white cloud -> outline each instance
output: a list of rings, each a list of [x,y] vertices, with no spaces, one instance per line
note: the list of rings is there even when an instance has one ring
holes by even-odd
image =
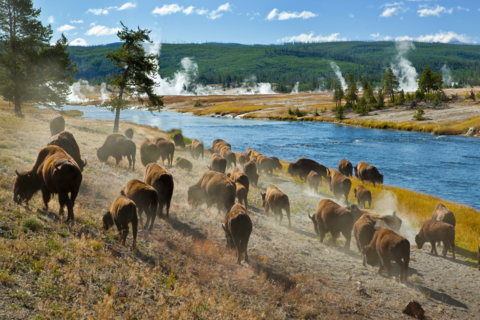
[[[155,8],[152,12],[152,14],[158,14],[162,16],[167,15],[168,15],[179,12],[183,10],[183,7],[178,6],[177,4],[172,4],[168,5],[164,4],[162,8],[155,7]]]
[[[85,21],[81,20],[70,20],[70,23],[82,23]]]
[[[447,9],[444,7],[438,5],[435,7],[430,7],[426,5],[420,5],[421,10],[420,8],[417,12],[418,13],[420,17],[434,16],[439,17],[443,14],[448,13],[448,14],[452,14],[453,10],[453,8]]]
[[[115,34],[122,29],[118,28],[109,28],[104,26],[98,25],[99,26],[96,25],[94,26],[86,32],[86,35],[101,36],[111,35]]]
[[[190,14],[194,13],[194,8],[196,7],[192,6],[189,6],[189,7],[183,10],[183,11],[186,15],[190,15]]]
[[[348,16],[350,17],[348,18],[354,18],[354,15],[350,13]]]
[[[448,32],[441,31],[437,33],[429,35],[421,36],[417,38],[416,37],[416,41],[423,42],[430,42],[451,43],[471,43],[471,41],[469,37],[464,34],[458,34],[452,31]]]
[[[321,35],[314,37],[314,33],[312,32],[309,34],[301,34],[297,36],[287,37],[285,37],[279,40],[276,41],[281,42],[301,42],[305,43],[316,42],[328,42],[341,41],[345,41],[348,39],[344,38],[339,38],[339,33],[335,33],[330,35],[331,36],[322,37]]]
[[[383,39],[383,40],[388,41],[392,40],[392,37],[388,36],[385,36]]]
[[[220,12],[223,12],[232,11],[232,7],[228,2],[224,4],[219,6],[217,10],[214,10],[209,13],[207,17],[212,20],[214,20],[223,16],[223,13]]]
[[[203,9],[197,9],[196,12],[198,15],[204,15],[208,13],[208,10],[201,8]]]
[[[48,19],[48,23],[54,23],[55,21],[54,22],[54,17],[53,16],[49,16]]]
[[[116,9],[119,11],[120,11],[132,8],[136,8],[136,4],[134,3],[128,2],[124,4],[120,7]]]
[[[402,11],[400,7],[395,7],[391,8],[387,8],[381,13],[380,17],[385,18],[387,18],[392,17],[397,15]]]
[[[57,31],[63,32],[67,32],[71,30],[76,29],[76,27],[66,24],[62,26],[58,28],[57,27]]]
[[[296,12],[288,12],[284,11],[280,13],[279,14],[278,9],[274,8],[268,15],[266,19],[270,21],[276,19],[283,21],[284,20],[288,20],[298,18],[309,19],[317,16],[317,14],[308,11],[304,11],[300,13]]]
[[[408,36],[399,36],[401,37],[396,37],[395,40],[396,42],[409,41],[413,41],[413,38],[412,38]]]
[[[467,11],[467,13],[470,9],[469,8],[465,8],[460,6],[457,6],[457,9],[460,10]]]
[[[395,7],[402,6],[405,4],[401,1],[399,2],[389,3],[383,4],[385,5],[380,6],[380,8],[385,7]]]
[[[91,24],[90,22],[90,26],[95,26],[96,24],[96,22],[92,22]]]
[[[370,34],[371,37],[374,38],[379,38],[380,36],[380,34],[378,33],[374,34]]]
[[[82,38],[78,38],[74,40],[69,43],[69,45],[74,46],[88,46],[87,42],[83,39]]]
[[[93,13],[95,15],[108,15],[109,13],[107,9],[88,9],[86,13]]]

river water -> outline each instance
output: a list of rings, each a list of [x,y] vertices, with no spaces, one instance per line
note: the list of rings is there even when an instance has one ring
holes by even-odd
[[[384,183],[436,196],[448,200],[469,205],[480,210],[480,171],[477,167],[480,163],[480,140],[476,138],[449,136],[437,136],[423,133],[369,129],[326,123],[248,120],[225,118],[201,117],[171,112],[151,113],[147,111],[127,110],[121,112],[121,120],[158,127],[161,131],[177,128],[182,130],[184,136],[192,139],[196,138],[204,142],[205,146],[210,146],[213,140],[219,138],[229,142],[235,152],[245,152],[246,147],[252,147],[267,156],[275,156],[287,161],[293,161],[302,156],[310,158],[329,167],[337,168],[339,161],[342,157],[350,161],[353,165],[362,160],[376,166],[384,176]],[[114,121],[114,114],[104,108],[76,106],[69,106],[64,108],[84,111],[84,119],[106,120]]]

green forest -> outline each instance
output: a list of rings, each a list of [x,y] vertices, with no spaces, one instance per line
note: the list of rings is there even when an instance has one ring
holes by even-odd
[[[162,77],[172,77],[176,71],[181,69],[181,60],[186,56],[198,64],[197,83],[208,84],[221,84],[227,87],[241,83],[254,75],[258,82],[268,82],[277,84],[277,91],[289,91],[297,81],[300,91],[314,90],[323,85],[327,89],[331,89],[332,80],[336,77],[329,63],[334,62],[340,67],[342,74],[353,73],[358,82],[363,75],[375,86],[381,84],[385,70],[396,60],[399,53],[394,42],[332,42],[326,43],[268,45],[248,45],[215,43],[197,44],[162,44],[159,71]],[[433,43],[414,43],[414,48],[405,53],[404,57],[410,61],[420,75],[427,65],[434,72],[441,72],[441,68],[445,65],[451,70],[452,80],[463,86],[480,85],[480,51],[478,45],[460,45]],[[113,43],[108,45],[89,47],[68,47],[72,61],[77,62],[78,68],[77,79],[85,79],[95,84],[105,81],[114,69],[113,65],[106,58],[107,53],[117,50],[121,43]]]

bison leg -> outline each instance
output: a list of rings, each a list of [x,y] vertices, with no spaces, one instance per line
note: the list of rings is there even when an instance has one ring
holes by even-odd
[[[452,241],[450,245],[451,245],[452,253],[453,257],[452,257],[455,261],[455,245],[453,241]]]
[[[132,166],[133,167],[132,170],[133,172],[135,169],[135,154],[132,154],[132,163],[133,161]]]
[[[268,201],[265,205],[264,212],[267,217],[268,217],[269,207]]]
[[[247,252],[248,242],[249,239],[247,238],[246,240],[242,241],[242,247],[245,259],[245,262],[248,263],[249,261]]]
[[[333,242],[333,246],[336,246],[337,245],[336,241],[340,234],[340,232],[338,231],[332,232],[334,231],[330,231],[330,233],[331,233]]]
[[[137,215],[135,214],[132,220],[132,230],[133,238],[132,251],[135,251],[136,247],[137,236],[138,230],[138,222]],[[127,226],[127,235],[128,233],[128,224]]]
[[[42,196],[44,203],[43,211],[48,211],[48,204],[51,198],[51,194],[46,187],[42,187],[41,192],[42,190]],[[63,209],[61,209],[62,213],[63,215]],[[28,201],[27,204],[28,206]]]
[[[434,240],[433,242],[431,242],[432,249],[431,251],[432,255],[434,253],[437,257],[438,255],[438,253],[436,249],[436,244]]]
[[[127,159],[129,163],[129,171],[131,169],[132,163],[131,155],[129,153],[127,156]]]
[[[351,235],[351,230],[349,233],[348,231],[346,232],[342,231],[342,233],[346,240],[345,239],[345,244],[344,248],[348,250],[350,249]]]
[[[289,223],[289,227],[291,227],[291,223],[290,212],[290,208],[288,207],[286,208],[285,209],[286,213]]]

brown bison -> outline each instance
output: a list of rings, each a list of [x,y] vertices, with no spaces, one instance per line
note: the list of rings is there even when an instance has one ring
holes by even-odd
[[[102,162],[106,162],[109,156],[115,158],[117,167],[123,156],[127,157],[129,164],[129,169],[131,169],[133,164],[133,171],[135,168],[135,164],[136,146],[133,141],[118,133],[114,133],[107,136],[107,137],[104,143],[101,147],[97,149],[97,155],[98,159]]]
[[[396,212],[393,212],[392,215],[382,215],[375,211],[370,209],[362,209],[356,205],[351,204],[349,208],[352,213],[353,213],[355,221],[359,219],[362,215],[367,214],[374,220],[377,222],[377,226],[389,228],[397,232],[400,230],[402,223],[402,219],[396,216]]]
[[[125,136],[129,139],[133,139],[134,133],[133,129],[129,127],[129,129],[128,127],[125,131]]]
[[[236,186],[234,182],[224,174],[213,171],[208,171],[204,173],[196,184],[189,187],[188,192],[188,203],[194,207],[196,207],[204,202],[210,207],[215,204],[220,211],[222,207],[225,207],[227,214],[235,203],[236,191]]]
[[[243,167],[245,163],[246,163],[250,160],[249,156],[244,153],[243,153],[239,155],[238,159],[239,165]]]
[[[327,180],[329,184],[329,188],[333,193],[336,199],[340,199],[342,195],[345,197],[345,201],[348,205],[348,195],[350,191],[351,187],[351,180],[337,170],[332,170],[330,176],[327,176]]]
[[[74,137],[70,132],[66,131],[62,131],[62,132],[55,135],[51,137],[47,145],[55,145],[60,147],[72,157],[75,161],[83,173],[83,168],[87,165],[87,161],[81,159],[80,150],[76,141]]]
[[[272,174],[274,169],[282,169],[282,165],[280,163],[278,158],[274,157],[266,157],[260,154],[257,158],[257,168],[260,173],[263,171]]]
[[[354,191],[355,198],[357,199],[358,205],[364,208],[366,207],[366,203],[368,202],[368,207],[371,208],[372,196],[370,190],[369,190],[362,185],[359,185]]]
[[[153,142],[156,145],[158,149],[158,154],[160,158],[161,156],[162,163],[163,165],[165,158],[167,161],[167,165],[171,167],[172,166],[175,149],[175,144],[163,138],[159,137],[156,137]]]
[[[60,209],[59,214],[63,215],[65,205],[67,208],[68,215],[67,222],[74,220],[74,214],[73,209],[79,190],[82,180],[82,174],[78,165],[75,161],[68,153],[58,146],[53,145],[42,148],[39,152],[33,166],[29,171],[19,172],[15,170],[17,176],[14,183],[14,202],[19,204],[24,201],[28,204],[29,201],[38,190],[42,190],[42,196],[44,203],[43,210],[48,211],[48,204],[51,198],[51,195],[58,194]]]
[[[293,176],[298,175],[302,180],[306,180],[308,175],[312,170],[318,173],[322,177],[327,178],[329,171],[326,167],[313,160],[303,157],[298,159],[294,162],[290,163],[288,167],[288,173]]]
[[[159,158],[158,149],[156,145],[147,138],[145,137],[142,141],[140,145],[140,151],[141,161],[144,166],[146,166],[150,163],[155,163],[157,162]]]
[[[225,219],[225,224],[221,226],[225,232],[226,236],[227,244],[227,248],[236,248],[237,252],[237,258],[238,264],[241,264],[242,258],[244,255],[244,260],[247,264],[248,262],[247,248],[249,239],[252,231],[252,222],[245,208],[240,204],[235,204],[230,210],[227,215]]]
[[[439,203],[436,207],[432,215],[432,219],[450,224],[454,227],[456,226],[456,222],[455,215],[450,211],[441,203]]]
[[[423,223],[418,234],[415,236],[415,241],[419,249],[423,249],[422,248],[425,242],[430,242],[432,247],[430,252],[433,254],[438,255],[436,248],[436,242],[443,242],[443,257],[446,257],[447,252],[451,247],[453,255],[453,259],[455,259],[455,228],[451,224],[444,222],[431,219],[424,222]]]
[[[211,157],[211,159],[210,166],[207,166],[209,170],[219,172],[223,174],[225,174],[225,172],[227,164],[227,160],[220,155],[216,153],[213,153]]]
[[[196,139],[193,139],[192,143],[190,147],[190,152],[191,156],[195,159],[199,159],[200,155],[202,156],[202,161],[204,158],[204,147],[203,143]]]
[[[248,176],[244,173],[243,173],[237,168],[235,168],[231,171],[233,172],[226,175],[234,182],[238,182],[242,184],[246,189],[246,190],[248,194],[249,188],[249,181]]]
[[[339,163],[338,167],[338,171],[342,173],[344,175],[348,177],[353,176],[353,166],[350,162],[343,158],[342,158]]]
[[[65,120],[61,114],[57,111],[52,114],[49,123],[51,133],[51,137],[65,130]]]
[[[253,185],[257,186],[258,184],[258,179],[260,175],[258,174],[257,173],[257,167],[255,161],[252,161],[252,160],[244,164],[243,169],[244,172],[247,176],[249,180]]]
[[[261,193],[262,199],[262,206],[264,207],[264,211],[267,217],[269,211],[272,210],[274,214],[275,222],[279,217],[279,223],[281,223],[283,218],[282,210],[285,210],[289,222],[289,226],[291,226],[290,211],[290,205],[288,196],[282,191],[272,184],[267,187],[266,193]]]
[[[364,181],[368,181],[372,182],[375,187],[376,182],[377,183],[383,184],[383,175],[379,173],[378,169],[376,167],[369,164],[363,161],[360,161],[354,168],[355,172],[355,176],[361,180],[362,182]]]
[[[244,185],[239,182],[235,182],[236,186],[236,196],[238,200],[238,202],[242,204],[242,202],[244,206],[248,211],[248,191],[245,187]]]
[[[212,145],[211,149],[210,147],[212,153],[218,153],[220,154],[221,149],[224,147],[228,147],[228,149],[231,149],[231,145],[225,141],[221,139],[217,139],[213,141]]]
[[[226,163],[227,168],[232,167],[230,166],[236,167],[236,157],[235,153],[232,152],[231,149],[225,146],[226,147],[222,147],[220,151],[220,155],[227,160],[227,165]]]
[[[363,266],[366,266],[366,256],[365,252],[364,247],[368,245],[371,241],[375,232],[375,227],[376,221],[372,219],[370,215],[364,213],[355,223],[353,227],[353,231],[357,246],[358,249],[362,256],[362,262]]]
[[[143,224],[142,217],[142,213],[145,212],[147,219],[144,225],[144,229],[152,230],[156,216],[157,211],[158,207],[158,195],[156,190],[151,186],[143,182],[136,179],[131,179],[127,184],[123,190],[121,190],[121,195],[125,196],[134,202],[136,206],[138,215],[142,224]]]
[[[166,206],[166,214],[169,218],[169,210],[173,193],[174,187],[174,183],[172,175],[157,164],[156,163],[152,163],[147,165],[145,169],[144,180],[145,183],[151,186],[157,191],[158,197],[158,211],[161,217],[163,217],[163,207]]]
[[[400,275],[400,282],[406,282],[408,274],[408,268],[410,257],[410,244],[408,240],[402,236],[391,230],[386,228],[380,228],[375,232],[372,240],[369,245],[364,247],[367,263],[372,266],[375,266],[380,260],[380,268],[378,272],[381,273],[385,268],[390,278],[391,276],[391,261],[395,261],[401,268]]]
[[[185,148],[185,144],[183,135],[180,133],[178,133],[174,135],[173,138],[175,146],[183,149]]]
[[[326,233],[330,232],[333,240],[333,245],[336,245],[336,240],[341,232],[345,239],[345,248],[349,250],[352,230],[354,223],[354,218],[349,209],[341,206],[329,199],[322,199],[319,203],[315,215],[312,216],[308,215],[314,225],[314,229],[320,240],[320,243],[323,243]]]
[[[309,188],[316,194],[318,194],[318,187],[320,183],[322,180],[321,176],[319,174],[312,170],[308,175],[307,177],[307,181],[309,185]]]
[[[184,158],[180,157],[177,157],[175,161],[176,167],[177,167],[191,171],[193,167],[192,163],[188,160]]]
[[[131,222],[132,226],[133,239],[132,252],[136,247],[137,232],[138,224],[137,209],[133,201],[124,196],[118,196],[114,201],[110,209],[103,217],[103,229],[106,231],[115,224],[119,232],[120,240],[121,245],[126,246],[126,239],[129,232],[129,228],[128,226]]]

